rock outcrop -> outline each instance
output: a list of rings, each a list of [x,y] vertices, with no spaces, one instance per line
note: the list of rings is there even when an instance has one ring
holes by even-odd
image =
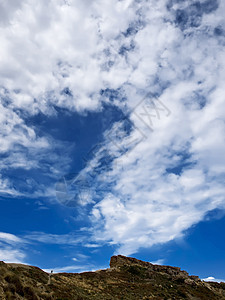
[[[167,274],[172,276],[186,279],[190,277],[186,271],[180,271],[182,270],[178,267],[165,266],[152,264],[152,263],[142,261],[135,258],[127,257],[120,255],[117,256],[112,256],[110,262],[110,268],[119,268],[124,265],[141,266],[145,268],[149,271],[158,272],[163,274]],[[197,276],[194,277],[198,278]]]

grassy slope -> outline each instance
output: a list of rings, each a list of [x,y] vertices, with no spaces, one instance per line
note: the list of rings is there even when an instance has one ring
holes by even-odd
[[[198,279],[178,274],[177,275],[171,274],[171,267],[153,268],[151,264],[143,263],[137,260],[133,259],[129,261],[125,257],[121,257],[122,259],[118,265],[116,263],[109,269],[93,272],[87,272],[78,274],[74,273],[65,273],[55,274],[51,276],[51,283],[48,285],[48,274],[35,267],[0,263],[0,299],[29,299],[33,300],[40,299],[70,300],[77,299],[118,299],[122,300],[143,299],[167,300],[172,299],[190,299],[194,300],[201,299],[220,300],[225,299],[225,284],[211,283],[207,283],[203,282]]]

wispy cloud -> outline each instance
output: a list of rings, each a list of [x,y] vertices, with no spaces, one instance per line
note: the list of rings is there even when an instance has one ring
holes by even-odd
[[[24,263],[25,261],[26,255],[23,251],[19,249],[15,249],[11,247],[5,247],[3,250],[0,246],[0,254],[1,260],[5,262],[6,263]]]
[[[22,243],[23,241],[24,240],[12,234],[3,232],[0,232],[0,240],[5,242],[8,243]]]
[[[88,264],[84,264],[82,265],[71,265],[63,267],[59,267],[51,269],[43,269],[43,271],[50,273],[51,273],[52,270],[54,274],[55,273],[70,272],[78,273],[85,272],[94,272],[94,271],[107,268],[109,266],[99,266],[99,267],[95,265]]]
[[[41,232],[28,232],[30,233],[24,235],[23,237],[26,241],[42,243],[48,244],[69,245],[80,245],[86,242],[86,240],[90,234],[91,233],[86,232],[80,233],[82,232],[72,232],[68,234],[53,234]]]
[[[0,256],[2,261],[6,262],[25,263],[26,253],[23,249],[24,243],[25,245],[25,240],[15,235],[10,233],[0,232]]]

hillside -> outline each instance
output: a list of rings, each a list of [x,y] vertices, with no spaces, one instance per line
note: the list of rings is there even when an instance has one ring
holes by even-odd
[[[45,299],[66,300],[99,299],[118,299],[122,300],[143,299],[167,300],[178,299],[185,299],[196,300],[201,299],[220,300],[225,299],[225,283],[210,283],[201,281],[197,276],[189,276],[187,272],[183,271],[176,267],[155,265],[132,258],[121,256],[120,255],[111,257],[109,269],[92,272],[79,273],[65,273],[53,274],[49,283],[49,274],[36,267],[17,264],[8,264],[0,262],[0,300],[13,299],[28,299],[32,300]]]

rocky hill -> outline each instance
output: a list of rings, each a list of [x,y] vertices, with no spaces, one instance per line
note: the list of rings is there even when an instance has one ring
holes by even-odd
[[[105,270],[100,270],[95,272],[75,273],[62,273],[49,275],[49,274],[36,267],[17,264],[7,264],[0,262],[0,300],[13,299],[28,299],[32,300],[45,299],[60,300],[105,299],[131,300],[134,299],[151,299],[160,300],[185,299],[196,300],[201,299],[220,300],[225,299],[225,283],[203,282],[196,276],[189,276],[187,272],[183,271],[176,267],[154,265],[148,262],[141,261],[134,258],[120,256],[113,256],[110,261],[110,268]]]

